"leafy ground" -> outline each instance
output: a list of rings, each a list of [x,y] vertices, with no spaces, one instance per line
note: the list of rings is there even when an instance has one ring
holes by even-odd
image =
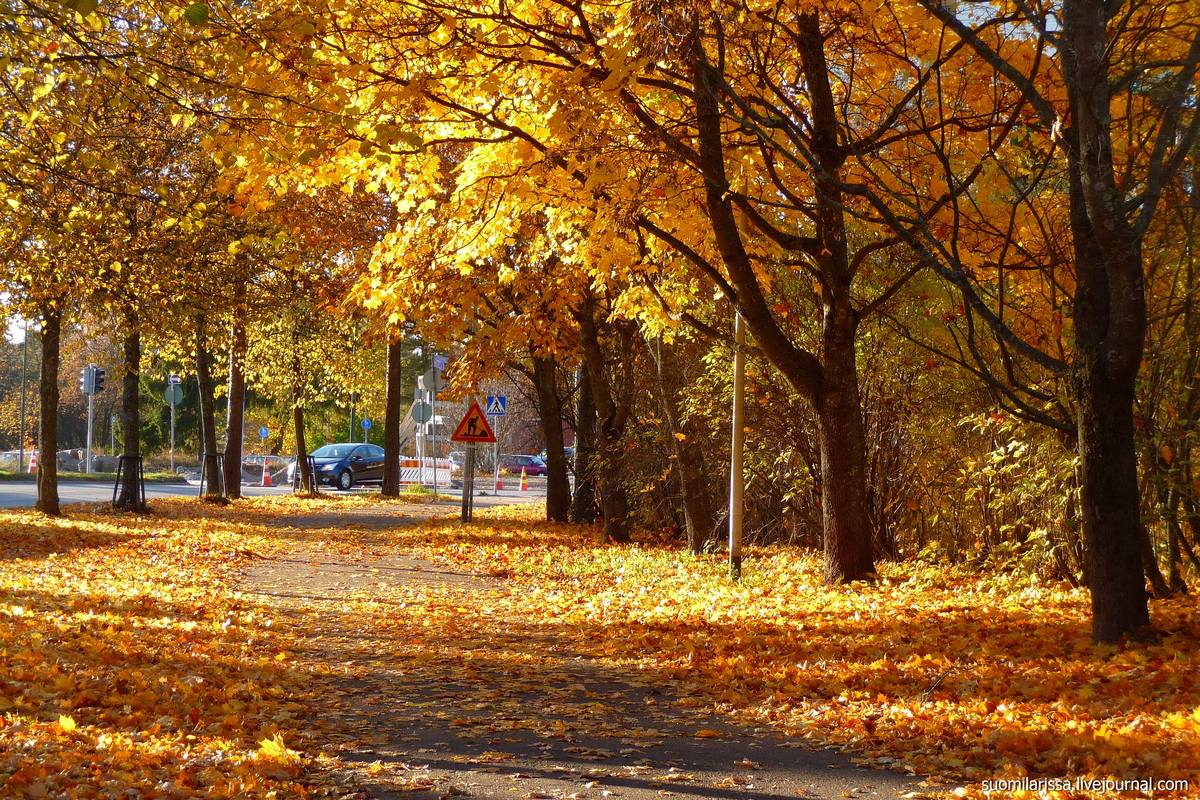
[[[984,581],[938,567],[886,566],[879,585],[827,590],[811,557],[785,549],[751,551],[742,585],[727,583],[719,557],[692,558],[650,541],[629,548],[598,544],[586,530],[535,522],[536,506],[486,509],[470,528],[441,516],[446,510],[409,502],[380,507],[366,498],[325,499],[259,498],[218,510],[187,500],[156,503],[156,515],[142,519],[77,508],[64,521],[8,510],[0,518],[0,796],[42,797],[162,797],[343,797],[375,784],[393,792],[449,796],[487,779],[452,779],[454,763],[432,764],[446,730],[476,749],[460,756],[505,779],[503,796],[602,796],[648,790],[751,797],[768,782],[753,751],[707,774],[656,761],[655,743],[684,736],[703,748],[719,748],[740,730],[782,735],[782,746],[810,739],[845,748],[864,763],[930,776],[944,790],[975,797],[985,777],[1019,776],[1187,779],[1200,786],[1200,637],[1193,598],[1156,603],[1153,612],[1163,641],[1150,647],[1114,650],[1089,643],[1085,596],[1066,587],[1001,576]],[[523,759],[506,748],[543,747],[561,771],[540,783],[521,780]],[[596,740],[627,740],[608,754]]]

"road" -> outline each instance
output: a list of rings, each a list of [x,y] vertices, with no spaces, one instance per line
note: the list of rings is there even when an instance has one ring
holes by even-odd
[[[60,481],[59,486],[60,502],[65,503],[112,501],[113,485],[104,482]],[[32,481],[0,481],[0,508],[33,507],[36,500],[36,484]],[[530,502],[545,499],[545,481],[531,482],[530,491],[521,493],[516,487],[507,488],[497,497],[476,495],[476,507],[506,503]],[[172,484],[147,482],[146,487],[147,500],[175,496],[196,497],[198,490],[197,484]],[[243,496],[278,496],[292,493],[289,486],[265,487],[242,485]],[[442,489],[440,493],[457,501],[462,497],[459,490]],[[377,492],[373,487],[355,491]]]

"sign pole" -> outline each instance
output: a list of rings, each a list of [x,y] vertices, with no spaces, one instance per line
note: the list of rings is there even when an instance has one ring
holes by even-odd
[[[176,411],[174,403],[169,403],[170,407],[170,457],[171,471],[175,473],[175,435]]]
[[[90,474],[92,470],[93,427],[94,405],[94,393],[89,393],[88,398],[87,443],[87,447],[85,463],[85,472]]]
[[[500,475],[498,434],[493,444],[494,474],[494,482],[493,493],[499,495]],[[494,416],[496,431],[498,428],[499,418]]]
[[[461,521],[470,522],[472,518],[473,504],[473,493],[475,458],[476,445],[472,443],[468,445],[465,459],[461,511]]]
[[[432,433],[433,482],[435,496],[438,490],[438,463],[437,440],[436,406],[437,388],[437,375],[435,371],[433,383],[430,390],[431,415]]]
[[[742,558],[743,498],[744,485],[743,464],[744,432],[744,350],[745,334],[741,315],[737,314],[735,319],[734,371],[729,503],[729,576],[735,581],[740,581]]]
[[[28,345],[29,325],[27,320],[24,326],[24,333],[22,353],[22,365],[20,413],[19,457],[16,471],[20,473],[25,471],[26,417],[26,382],[28,370]]]

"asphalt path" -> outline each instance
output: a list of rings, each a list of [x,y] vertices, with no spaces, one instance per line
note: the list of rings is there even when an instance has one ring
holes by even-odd
[[[113,485],[105,482],[79,481],[60,481],[59,486],[60,502],[65,503],[112,501]],[[35,503],[37,492],[36,485],[33,481],[0,481],[0,508],[32,507]],[[174,483],[146,483],[146,495],[148,500],[158,497],[184,496],[193,497],[197,495],[198,486],[194,484]],[[290,487],[267,487],[243,486],[242,493],[249,496],[268,495],[282,495],[290,493]]]
[[[105,482],[73,481],[59,481],[60,503],[104,502],[112,499],[113,485]],[[475,503],[476,507],[508,503],[531,502],[545,498],[544,480],[530,486],[530,491],[522,492],[515,487],[508,486],[494,497],[490,484],[485,488],[478,486]],[[37,492],[34,481],[15,481],[0,481],[0,508],[31,507],[35,505]],[[156,483],[146,482],[147,501],[165,497],[196,497],[198,492],[198,483]],[[251,485],[242,485],[242,496],[283,496],[291,493],[290,486],[263,487]],[[457,502],[461,502],[461,490],[442,488],[440,494]],[[378,488],[365,487],[351,491],[360,492],[377,492]]]

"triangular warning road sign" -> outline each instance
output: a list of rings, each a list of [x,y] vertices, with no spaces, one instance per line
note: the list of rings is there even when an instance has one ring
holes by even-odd
[[[451,437],[451,441],[478,443],[489,443],[496,442],[496,437],[483,411],[476,400],[472,402],[467,412],[456,428]]]

